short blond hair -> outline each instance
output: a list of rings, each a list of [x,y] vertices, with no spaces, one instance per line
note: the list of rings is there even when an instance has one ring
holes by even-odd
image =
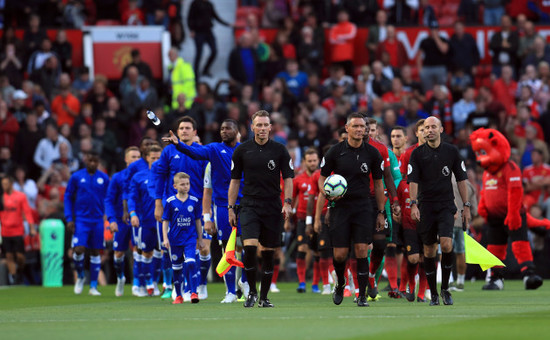
[[[179,172],[174,175],[173,180],[174,183],[183,179],[190,179],[190,177],[187,173],[183,172]]]

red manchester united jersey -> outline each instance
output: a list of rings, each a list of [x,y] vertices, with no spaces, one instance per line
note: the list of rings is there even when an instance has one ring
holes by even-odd
[[[408,165],[412,152],[418,147],[418,143],[413,145],[406,149],[406,151],[401,155],[399,159],[400,165],[400,171],[403,177],[403,179],[406,179],[408,170]]]
[[[312,216],[316,215],[315,214],[316,204],[320,190],[319,192],[319,187],[318,183],[320,176],[320,169],[319,169],[314,172],[310,178],[310,184],[309,197],[311,197],[315,200],[314,209]],[[325,204],[322,212],[322,216],[326,214],[328,201],[326,200],[325,199]]]
[[[383,169],[391,166],[390,161],[388,149],[385,145],[377,141],[370,137],[368,143],[372,146],[373,146],[378,150],[381,155],[383,159]],[[374,180],[373,182],[372,177],[371,175],[370,182],[370,190],[372,195],[374,195]]]
[[[293,179],[293,196],[294,198],[298,197],[298,202],[296,210],[296,217],[301,220],[305,219],[307,212],[307,206],[309,198],[309,194],[311,183],[311,177],[313,176],[308,175],[306,171],[304,171]]]
[[[410,201],[409,186],[406,181],[401,181],[397,189],[398,198],[400,203],[402,220],[401,223],[404,229],[416,230],[416,222],[413,221],[411,215],[411,208]]]
[[[486,171],[483,173],[483,181],[484,199],[489,215],[504,218],[507,214],[507,208],[508,192],[509,188],[522,188],[521,171],[517,165],[513,161],[509,161],[494,175]]]
[[[538,166],[531,165],[524,168],[523,173],[523,179],[524,183],[532,183],[540,180],[546,177],[550,176],[550,165],[544,164]],[[525,193],[526,196],[531,196],[534,202],[538,202],[539,199],[542,192],[542,190],[534,190],[528,193]],[[548,191],[543,198],[545,200],[548,196]]]

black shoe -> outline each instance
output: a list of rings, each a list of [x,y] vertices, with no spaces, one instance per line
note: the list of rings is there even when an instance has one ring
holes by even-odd
[[[400,293],[397,288],[393,288],[395,289],[391,289],[388,293],[388,295],[391,299],[392,298],[396,299],[401,298]]]
[[[417,297],[417,302],[421,303],[425,303],[426,302],[425,298]]]
[[[239,300],[243,295],[243,294],[240,288],[236,290],[236,295]]]
[[[345,285],[343,285],[341,286],[337,284],[334,289],[333,295],[332,296],[334,304],[339,305],[342,303],[344,296],[343,297]]]
[[[453,305],[453,301],[451,293],[446,289],[442,289],[441,291],[441,295],[443,302],[444,305]]]
[[[526,290],[534,290],[540,287],[543,283],[543,281],[541,277],[535,274],[524,277],[524,285]]]
[[[414,302],[415,298],[415,297],[414,293],[405,293],[404,295],[407,300],[407,301],[412,302]],[[420,300],[420,297],[419,299],[418,297],[418,300]],[[426,301],[422,301],[422,303],[423,302],[424,302]],[[421,302],[421,301],[419,301],[417,302]],[[422,299],[421,300],[423,300],[425,299]]]
[[[369,307],[369,303],[368,305],[366,296],[359,296],[357,299],[357,306],[360,307]]]
[[[257,294],[254,294],[250,293],[247,298],[243,305],[246,308],[250,308],[254,307],[255,304],[258,298]]]
[[[433,306],[440,305],[439,300],[439,296],[436,294],[432,294],[431,297],[430,306]]]
[[[501,279],[495,279],[491,278],[491,280],[482,287],[482,290],[503,290],[503,280]]]
[[[369,285],[367,289],[367,294],[371,299],[375,299],[376,298],[378,294],[378,290],[377,287],[371,287],[369,283]]]
[[[274,306],[270,301],[270,300],[266,298],[267,299],[261,299],[258,304],[258,307],[261,308],[273,308]]]

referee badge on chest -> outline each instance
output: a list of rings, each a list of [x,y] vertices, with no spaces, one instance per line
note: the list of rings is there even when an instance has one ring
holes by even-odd
[[[368,173],[369,169],[367,164],[366,163],[362,163],[360,167],[360,170],[364,173]]]
[[[448,167],[446,166],[444,166],[442,170],[442,174],[445,176],[449,176],[450,175],[450,171]]]
[[[269,170],[274,170],[275,168],[275,164],[274,160],[271,160],[269,161],[267,167],[268,165]]]

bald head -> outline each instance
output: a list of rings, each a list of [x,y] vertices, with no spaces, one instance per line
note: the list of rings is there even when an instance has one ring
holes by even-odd
[[[431,116],[425,120],[424,125],[424,136],[425,140],[430,146],[435,148],[438,147],[441,141],[441,133],[443,132],[443,128],[440,120],[437,117]]]
[[[442,127],[442,125],[441,120],[434,116],[431,116],[427,118],[424,123],[426,125],[431,125],[436,124],[440,127]]]

